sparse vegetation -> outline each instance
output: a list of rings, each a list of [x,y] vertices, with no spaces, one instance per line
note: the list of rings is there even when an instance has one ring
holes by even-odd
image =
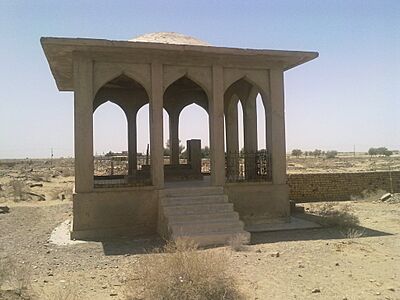
[[[330,150],[326,152],[326,158],[331,159],[331,158],[335,158],[337,156],[338,152],[335,150]]]
[[[386,156],[390,156],[394,153],[393,152],[389,150],[385,147],[380,147],[378,148],[371,148],[368,150],[368,154],[371,156],[380,156],[378,155]]]
[[[18,264],[11,259],[7,258],[0,258],[0,287],[5,286],[7,291],[2,291],[0,288],[0,299],[7,299],[7,297],[17,299],[19,298],[24,299],[28,299],[32,296],[32,292],[30,289],[30,275],[29,268],[25,265]],[[7,293],[7,296],[1,293]]]
[[[11,188],[12,186],[12,191],[14,199],[15,202],[25,200],[26,198],[27,187],[25,183],[26,182],[24,182],[20,180],[12,180],[10,183]]]
[[[315,157],[317,157],[321,156],[322,152],[322,150],[316,149],[312,152],[312,155]]]
[[[363,236],[365,232],[365,230],[360,230],[356,228],[348,228],[344,231],[342,231],[343,236],[348,239],[354,239],[359,238]]]
[[[48,300],[56,300],[54,299],[61,300],[77,300],[81,298],[77,296],[76,289],[73,284],[68,284],[65,286],[56,288],[56,289],[50,292],[45,292],[41,291],[41,299]]]
[[[381,196],[388,192],[385,191],[380,189],[376,189],[378,190],[366,190],[362,191],[361,195],[353,196],[351,198],[352,201],[362,200],[365,201],[370,201],[370,202],[379,200]]]
[[[198,250],[196,245],[189,240],[181,240],[168,243],[156,256],[152,255],[148,255],[142,262],[143,275],[144,295],[144,299],[163,299],[167,300],[171,299],[194,300],[221,299],[241,299],[240,295],[236,287],[236,283],[232,277],[228,272],[228,254],[225,252],[209,250]],[[135,280],[127,284],[127,299],[135,299],[132,293],[136,287]]]
[[[246,249],[247,240],[245,236],[240,234],[233,236],[229,241],[229,247],[234,251],[242,251]]]
[[[317,204],[312,204],[310,211],[318,216],[322,217],[322,221],[323,225],[330,226],[334,226],[344,228],[351,228],[356,226],[360,223],[358,217],[354,214],[352,209],[350,205],[346,204],[338,206],[338,204],[334,202],[327,202],[329,203]]]
[[[303,154],[302,150],[298,149],[294,149],[293,148],[292,153],[291,155],[297,157],[301,156]]]

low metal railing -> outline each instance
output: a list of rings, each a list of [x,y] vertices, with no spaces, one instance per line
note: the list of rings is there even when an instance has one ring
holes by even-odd
[[[260,151],[252,152],[239,151],[241,152],[228,152],[225,157],[226,175],[226,182],[243,182],[266,181],[271,181],[271,161],[269,153],[265,149]]]

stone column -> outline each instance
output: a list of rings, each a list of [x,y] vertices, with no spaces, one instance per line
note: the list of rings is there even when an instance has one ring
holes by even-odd
[[[170,156],[170,164],[175,165],[179,164],[179,114],[180,113],[175,110],[174,109],[169,116],[169,130]]]
[[[137,169],[137,109],[131,109],[127,115],[128,127],[128,175],[133,175]]]
[[[151,68],[151,95],[149,103],[150,136],[150,145],[151,167],[152,184],[161,189],[164,185],[164,172],[163,149],[163,66],[159,63],[152,63]]]
[[[238,112],[237,107],[238,103],[238,99],[235,95],[233,100],[232,98],[228,103],[228,106],[225,114],[226,128],[226,137],[227,159],[227,178],[230,180],[236,180],[239,174],[239,149],[238,126]]]
[[[211,171],[211,184],[215,186],[225,185],[225,165],[224,142],[224,108],[223,110],[224,102],[223,77],[223,70],[222,66],[214,65],[212,70],[213,78],[213,83],[212,98],[209,104],[210,140]]]
[[[265,132],[266,147],[268,163],[267,168],[268,175],[272,180],[272,163],[271,159],[272,143],[272,129],[271,131],[272,126],[270,108],[268,104],[267,106],[267,101],[264,101],[264,96],[263,98],[265,114],[265,127],[266,125]]]
[[[270,139],[272,143],[268,146],[271,151],[272,165],[272,180],[274,184],[286,184],[286,158],[285,135],[284,103],[284,77],[282,69],[270,69],[270,92],[271,112],[270,114],[271,122],[270,130],[268,130],[271,135]]]
[[[73,59],[74,101],[74,138],[75,172],[75,190],[77,193],[84,192],[89,192],[93,191],[94,185],[94,171],[93,148],[93,69],[93,63],[90,59],[76,55]]]
[[[257,117],[256,98],[258,94],[253,88],[249,96],[246,100],[244,107],[243,121],[244,129],[244,138],[245,160],[245,169],[246,179],[254,179],[256,176],[256,163],[257,141]]]

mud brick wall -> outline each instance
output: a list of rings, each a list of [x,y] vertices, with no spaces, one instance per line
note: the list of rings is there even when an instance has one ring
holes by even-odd
[[[363,173],[332,173],[310,174],[288,174],[288,183],[290,190],[290,199],[299,202],[334,201],[350,200],[351,196],[361,196],[363,191],[384,190],[390,192],[390,172],[365,172]],[[394,192],[400,192],[400,171],[392,171],[391,174],[393,188]]]

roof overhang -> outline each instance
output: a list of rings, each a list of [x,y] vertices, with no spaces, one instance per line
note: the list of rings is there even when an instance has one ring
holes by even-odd
[[[41,37],[41,43],[59,91],[73,91],[73,52],[86,53],[94,57],[107,57],[118,55],[121,57],[142,53],[158,55],[162,54],[181,57],[205,57],[210,59],[210,61],[221,61],[221,57],[234,62],[239,60],[263,64],[268,62],[279,64],[284,70],[288,70],[318,57],[318,52],[302,51],[270,50],[249,49],[207,46],[185,45],[124,41],[117,41],[101,39],[67,38]]]

